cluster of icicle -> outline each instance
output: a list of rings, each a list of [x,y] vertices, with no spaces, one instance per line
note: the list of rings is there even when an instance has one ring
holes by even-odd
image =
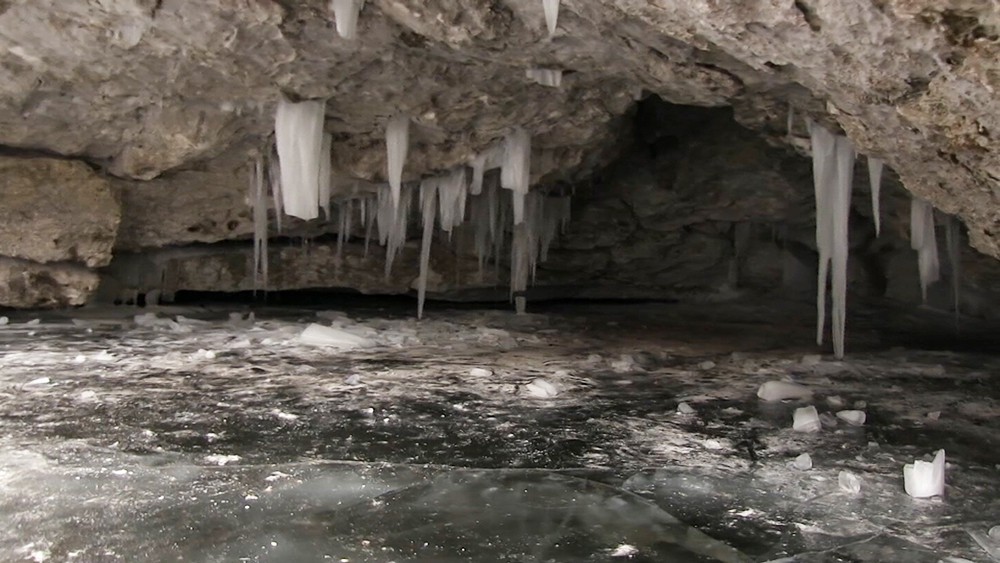
[[[817,344],[822,345],[825,329],[828,280],[831,296],[831,327],[834,352],[837,358],[843,358],[846,317],[849,214],[856,153],[853,143],[846,137],[834,134],[809,119],[807,125],[811,140],[814,187],[817,214],[816,223],[816,240],[819,253],[817,299]],[[939,278],[939,266],[933,209],[927,202],[914,197],[911,207],[911,245],[917,251],[921,290],[925,301],[927,296],[927,287]],[[954,306],[957,318],[959,299],[958,286],[961,248],[957,221],[949,217],[947,230],[949,259],[951,264]],[[884,162],[878,158],[868,157],[872,210],[876,235],[880,234],[880,189]]]
[[[356,218],[365,229],[364,253],[366,257],[376,225],[379,243],[386,247],[384,275],[389,278],[394,262],[406,244],[414,193],[419,192],[420,214],[423,226],[418,283],[418,316],[422,318],[428,278],[430,252],[436,226],[450,238],[453,229],[470,219],[475,230],[474,237],[481,278],[490,258],[497,273],[506,239],[511,238],[510,261],[511,266],[510,293],[519,313],[526,311],[524,293],[540,262],[545,260],[552,243],[570,219],[570,197],[548,197],[537,191],[530,193],[531,137],[524,128],[515,128],[504,140],[451,171],[404,185],[402,179],[409,146],[409,117],[399,116],[389,119],[386,128],[387,173],[388,183],[379,187],[376,195],[338,201],[338,265]],[[279,232],[282,213],[309,221],[318,217],[321,208],[327,221],[331,220],[332,176],[332,136],[323,132],[325,103],[312,101],[296,103],[282,98],[278,105],[275,122],[275,149],[267,160],[258,155],[251,164],[249,200],[254,212],[254,290],[267,286],[268,190],[272,193]],[[487,172],[499,169],[499,174]]]

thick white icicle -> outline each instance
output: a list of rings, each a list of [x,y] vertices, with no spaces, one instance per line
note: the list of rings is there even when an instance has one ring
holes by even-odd
[[[436,197],[439,191],[439,181],[435,179],[425,179],[420,185],[421,212],[423,224],[419,272],[417,283],[418,295],[418,319],[422,319],[425,300],[431,247],[433,236],[433,230],[435,221]]]
[[[923,301],[927,300],[927,290],[930,284],[939,280],[940,274],[939,260],[935,230],[933,208],[928,202],[914,197],[911,201],[911,214],[910,218],[911,234],[911,248],[917,251],[920,283]]]
[[[528,193],[530,181],[530,161],[531,141],[530,134],[524,129],[519,127],[505,137],[503,161],[501,169],[501,187],[513,191],[514,225],[521,224],[524,220],[525,197]]]
[[[530,68],[526,70],[526,77],[531,80],[541,85],[549,87],[557,88],[561,87],[562,74],[562,70],[554,69]]]
[[[560,3],[560,0],[542,0],[543,4],[543,8],[545,15],[546,23],[550,36],[555,34],[557,28]]]
[[[813,165],[814,192],[816,204],[816,241],[819,257],[817,283],[817,344],[822,345],[825,328],[826,304],[826,297],[828,274],[832,252],[832,210],[829,192],[835,170],[833,165],[836,151],[836,139],[827,129],[811,121],[807,121],[810,135]]]
[[[323,138],[323,128],[325,113],[325,102],[313,101],[294,103],[282,98],[279,103],[276,115],[275,130],[277,148],[281,169],[281,189],[285,213],[306,220],[314,219],[318,216],[319,186],[319,175]]]
[[[388,179],[391,189],[393,208],[397,207],[399,203],[403,169],[407,157],[409,142],[409,131],[410,119],[406,116],[396,116],[387,122],[386,135]]]
[[[350,40],[355,38],[357,30],[357,26],[360,12],[364,5],[364,0],[331,0],[331,8],[334,13],[337,31],[341,38]]]
[[[321,153],[319,165],[319,173],[318,204],[324,211],[325,218],[329,221],[331,218],[331,211],[330,202],[331,198],[332,150],[332,135],[324,132],[321,148]]]
[[[873,157],[868,157],[868,167],[871,190],[871,202],[876,236],[880,235],[880,193],[881,181],[884,164],[883,160]]]

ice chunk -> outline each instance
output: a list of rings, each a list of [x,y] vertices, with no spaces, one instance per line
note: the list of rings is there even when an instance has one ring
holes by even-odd
[[[712,369],[716,367],[716,363],[712,361],[708,360],[707,360],[698,364],[697,368],[704,370],[708,370]]]
[[[25,325],[30,326],[37,326],[41,324],[41,319],[37,318],[36,318],[26,322]]]
[[[337,31],[341,38],[350,40],[355,38],[357,31],[357,26],[360,12],[364,6],[364,0],[331,0],[331,8],[334,13]]]
[[[531,80],[541,85],[551,87],[558,88],[561,86],[562,74],[562,70],[554,69],[531,68],[526,70],[526,77]]]
[[[851,472],[843,470],[838,473],[838,484],[841,489],[847,493],[855,495],[860,493],[861,489],[861,482],[859,478]]]
[[[237,462],[242,459],[241,456],[236,455],[208,454],[204,459],[206,463],[219,466],[224,466],[228,464]]]
[[[821,428],[821,424],[817,410],[814,406],[809,406],[796,409],[793,416],[793,430],[799,432],[818,432]]]
[[[904,465],[903,473],[904,477],[904,486],[906,493],[915,498],[924,498],[943,495],[945,483],[945,449],[937,450],[934,460],[930,462],[915,460],[913,464]]]
[[[557,27],[560,4],[560,0],[542,0],[546,23],[548,30],[550,36],[555,34]]]
[[[842,410],[837,412],[836,413],[836,417],[841,420],[852,426],[863,426],[866,420],[866,412],[859,410]]]
[[[795,458],[792,464],[795,469],[802,470],[807,470],[812,469],[813,465],[810,454],[804,453]]]
[[[828,396],[826,399],[827,404],[832,407],[836,408],[840,408],[846,404],[843,398],[839,396],[833,395],[835,396]]]
[[[487,377],[493,375],[493,371],[489,369],[476,367],[470,369],[469,374],[474,377]]]
[[[621,557],[630,559],[638,555],[639,551],[635,546],[623,543],[618,546],[609,552],[610,557]]]
[[[681,415],[691,415],[696,413],[695,409],[691,407],[688,403],[684,402],[680,402],[677,406],[677,413]]]
[[[757,396],[764,401],[778,401],[790,399],[810,399],[812,396],[812,391],[808,388],[802,385],[796,383],[785,381],[770,381],[765,383],[758,389]]]
[[[9,324],[9,318],[6,316],[0,316],[0,326],[5,326]]]
[[[309,101],[294,103],[283,98],[279,101],[275,122],[275,136],[281,171],[281,188],[284,210],[286,214],[306,220],[315,219],[318,215],[320,161],[323,142],[323,128],[325,116],[325,101]]]
[[[934,220],[933,207],[927,202],[917,198],[912,198],[911,203],[910,225],[911,229],[911,248],[917,251],[920,284],[923,298],[926,302],[928,286],[939,279],[940,271]]]
[[[46,385],[50,383],[51,381],[49,377],[41,377],[30,381],[23,385],[27,386]]]
[[[551,398],[558,395],[558,390],[556,386],[542,378],[537,378],[524,387],[525,392],[529,395],[538,398]]]
[[[399,205],[402,178],[402,174],[408,152],[410,119],[406,116],[396,116],[387,122],[386,133],[388,179],[391,190],[393,210]]]
[[[315,346],[323,346],[341,349],[349,349],[373,346],[373,342],[369,340],[346,331],[313,323],[308,326],[300,335],[299,340],[304,344]]]
[[[871,204],[876,236],[880,235],[880,193],[881,181],[884,163],[881,159],[869,156],[867,160],[868,164],[869,177],[871,190]]]

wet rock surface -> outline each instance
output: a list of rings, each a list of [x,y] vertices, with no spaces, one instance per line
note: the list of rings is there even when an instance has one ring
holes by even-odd
[[[434,309],[418,324],[406,308],[293,309],[208,309],[91,309],[45,314],[37,324],[16,315],[0,332],[0,552],[5,560],[141,560],[159,552],[202,560],[338,559],[439,561],[457,558],[581,561],[615,560],[625,551],[638,561],[768,561],[794,556],[796,561],[936,561],[950,557],[989,561],[967,532],[987,530],[999,520],[996,365],[987,324],[962,327],[979,337],[956,340],[942,312],[855,315],[848,360],[832,361],[816,355],[808,306],[729,303],[726,307],[670,305],[557,307],[519,318],[504,311]],[[946,496],[916,501],[903,492],[902,464],[931,457],[939,447],[948,451]],[[314,321],[371,340],[372,347],[346,351],[305,344],[298,337]],[[813,390],[812,400],[768,403],[756,398],[761,383],[789,378]],[[817,434],[792,431],[792,411],[814,404],[825,424]],[[862,426],[849,425],[832,415],[844,409],[864,410],[868,418]],[[836,484],[842,470],[859,477],[861,493],[851,495]],[[813,468],[800,470],[792,462],[809,452]],[[681,401],[695,412],[678,414]]]

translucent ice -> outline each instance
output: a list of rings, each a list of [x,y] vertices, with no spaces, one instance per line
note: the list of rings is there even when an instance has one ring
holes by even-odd
[[[854,426],[863,426],[866,420],[866,412],[859,410],[841,410],[836,413],[837,418],[844,421],[848,424]]]
[[[560,0],[542,0],[546,23],[550,36],[555,34],[556,29],[557,29],[560,4]]]
[[[374,344],[369,340],[346,331],[313,323],[304,330],[299,337],[300,342],[304,344],[315,346],[331,347],[341,349],[349,349],[365,347],[369,347]]]
[[[915,460],[913,464],[905,464],[903,471],[905,492],[915,498],[924,498],[943,495],[945,482],[945,449],[937,450],[934,460],[930,462]]]
[[[364,0],[332,0],[331,5],[336,21],[336,28],[339,35],[345,39],[352,39],[356,36],[358,19],[364,4]]]
[[[871,204],[876,236],[880,235],[880,194],[881,180],[884,164],[883,160],[873,157],[868,157],[868,165],[871,194]]]
[[[778,401],[790,399],[808,399],[812,397],[812,391],[806,387],[796,383],[784,381],[770,381],[765,383],[758,389],[757,396],[764,401]]]
[[[695,409],[685,402],[680,402],[677,406],[677,413],[681,415],[691,415],[696,413]]]
[[[818,432],[821,428],[821,424],[817,410],[814,406],[809,406],[796,409],[793,416],[793,430],[800,432]]]
[[[939,279],[940,271],[934,220],[933,207],[927,202],[918,198],[912,198],[911,203],[910,225],[911,229],[911,248],[917,251],[920,284],[923,298],[926,302],[928,286]]]
[[[407,157],[409,142],[409,129],[410,119],[406,116],[398,116],[389,120],[386,129],[386,136],[388,179],[391,190],[393,209],[399,205],[403,168]]]
[[[808,453],[803,453],[795,458],[793,462],[793,467],[800,470],[807,470],[812,469],[813,465],[811,457]]]
[[[503,160],[501,171],[501,187],[513,191],[514,225],[520,225],[524,219],[525,198],[530,186],[530,162],[531,140],[530,135],[524,128],[517,128],[505,137]]]
[[[285,213],[306,220],[314,219],[318,216],[319,186],[319,177],[323,138],[323,128],[325,116],[325,102],[317,101],[309,101],[294,103],[283,98],[279,101],[275,122],[275,135],[281,173],[281,191]]]
[[[539,378],[534,380],[523,388],[526,393],[531,396],[539,398],[551,398],[558,395],[558,389],[551,383],[543,379]]]
[[[861,489],[861,483],[858,477],[849,471],[841,470],[838,475],[838,484],[841,490],[854,495],[859,494]]]

